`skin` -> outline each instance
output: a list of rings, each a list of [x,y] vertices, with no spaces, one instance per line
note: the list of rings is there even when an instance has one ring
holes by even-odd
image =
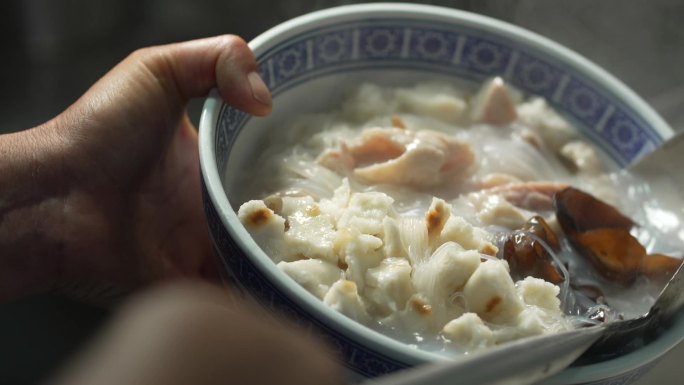
[[[126,304],[106,330],[74,361],[49,383],[56,385],[82,385],[90,384],[105,385],[124,384],[128,385],[221,384],[294,384],[298,385],[343,384],[341,369],[326,346],[287,321],[264,315],[224,290],[199,282],[185,282],[160,287],[137,296]]]
[[[0,301],[52,289],[79,298],[103,301],[155,281],[181,276],[211,275],[212,254],[201,204],[197,135],[184,110],[190,98],[206,95],[211,88],[217,87],[225,101],[253,115],[265,115],[271,111],[271,99],[267,89],[255,74],[256,64],[253,55],[243,40],[233,35],[138,50],[117,65],[62,114],[41,126],[14,134],[0,136],[0,255]]]
[[[184,110],[190,98],[204,96],[215,87],[226,102],[252,115],[265,115],[271,112],[271,96],[256,72],[256,62],[245,41],[232,35],[218,37],[142,49],[134,52],[93,85],[81,98],[58,116],[40,126],[12,134],[0,135],[0,302],[49,291],[103,305],[124,302],[114,313],[113,321],[83,354],[53,381],[58,384],[180,384],[265,383],[298,384],[341,383],[341,369],[324,344],[284,320],[261,313],[228,292],[228,288],[197,282],[197,278],[216,278],[212,249],[201,201],[197,134]]]

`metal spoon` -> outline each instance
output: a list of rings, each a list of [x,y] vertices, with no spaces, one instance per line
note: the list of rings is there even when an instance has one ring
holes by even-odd
[[[443,361],[406,370],[363,382],[361,385],[477,385],[485,384],[492,385],[511,385],[532,384],[559,372],[576,360],[603,333],[604,328],[600,325],[554,334],[544,335],[516,341],[488,350],[477,352],[471,355],[458,357],[453,361]]]
[[[581,357],[578,362],[594,362],[633,350],[652,339],[672,321],[677,312],[681,311],[684,304],[684,276],[681,265],[663,290],[648,313],[638,318],[621,321],[615,321],[595,326],[577,329],[567,332],[536,337],[509,343],[500,347],[456,359],[423,366],[364,382],[361,385],[400,385],[493,384],[532,384],[559,372]],[[679,134],[629,168],[630,172],[646,182],[656,194],[660,191],[684,192],[684,170],[679,170],[684,164],[684,134]],[[665,200],[661,207],[678,213],[684,219],[684,207],[678,201]]]

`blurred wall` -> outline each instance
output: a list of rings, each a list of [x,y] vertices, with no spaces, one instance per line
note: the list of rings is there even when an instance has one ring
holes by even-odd
[[[278,23],[304,13],[336,5],[362,2],[346,0],[193,0],[98,0],[11,0],[0,3],[0,42],[6,59],[0,61],[1,109],[0,130],[18,129],[31,126],[54,116],[82,93],[89,85],[132,50],[140,47],[225,33],[238,34],[248,40]],[[684,13],[684,2],[679,0],[577,0],[573,1],[553,0],[439,0],[416,2],[435,4],[468,10],[501,19],[526,27],[567,45],[611,71],[650,102],[670,120],[671,124],[684,125],[684,116],[672,100],[684,101],[684,29],[680,20]]]

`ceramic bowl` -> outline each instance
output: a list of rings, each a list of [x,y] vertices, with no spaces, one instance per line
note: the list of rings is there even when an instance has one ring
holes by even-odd
[[[285,275],[257,245],[237,218],[236,211],[242,202],[236,201],[242,187],[238,176],[248,173],[271,129],[278,129],[279,123],[304,113],[324,110],[334,105],[346,87],[366,81],[389,85],[407,85],[426,80],[441,80],[473,86],[497,75],[523,92],[544,97],[587,138],[598,146],[617,167],[623,167],[659,146],[672,132],[665,122],[633,92],[611,75],[577,54],[541,36],[506,23],[466,12],[424,5],[376,3],[338,7],[302,16],[279,25],[257,37],[250,44],[257,58],[261,75],[274,97],[274,112],[267,118],[255,118],[224,104],[215,92],[206,100],[200,123],[200,153],[206,213],[216,248],[232,281],[268,308],[282,313],[322,335],[340,352],[349,368],[363,376],[372,377],[420,364],[442,360],[444,356],[412,348],[362,326],[328,308]],[[571,367],[547,380],[554,384],[591,383],[623,383],[639,375],[683,337],[684,323],[677,323],[653,343],[627,355],[603,362]]]

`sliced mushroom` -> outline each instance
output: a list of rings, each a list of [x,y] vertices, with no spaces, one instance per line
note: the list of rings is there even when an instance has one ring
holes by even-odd
[[[682,258],[676,258],[659,254],[646,255],[642,261],[641,270],[642,274],[651,279],[659,281],[665,281],[669,280],[683,262]]]
[[[647,254],[645,247],[629,232],[637,224],[621,213],[614,207],[580,190],[569,187],[554,195],[557,220],[570,241],[580,254],[587,258],[600,274],[608,280],[625,285],[632,284],[639,275],[658,281],[667,281],[676,271],[682,263],[682,259],[659,254]]]
[[[625,285],[632,284],[641,271],[642,261],[646,255],[646,250],[629,232],[636,224],[614,207],[585,192],[569,187],[554,195],[554,203],[557,219],[562,229],[578,252],[586,258],[603,277],[613,282]]]
[[[616,208],[602,201],[587,193],[572,187],[568,187],[554,194],[554,204],[558,221],[565,232],[569,235],[596,229],[619,229],[629,232],[636,224],[629,218],[620,213]]]
[[[577,234],[571,239],[579,252],[587,258],[600,274],[611,281],[627,285],[634,282],[641,269],[642,261],[646,255],[646,250],[629,232],[619,229],[603,228]]]
[[[557,285],[565,279],[555,265],[551,252],[558,252],[560,248],[557,236],[541,216],[535,216],[529,220],[525,226],[518,232],[511,234],[504,243],[503,256],[508,263],[514,280],[519,280],[529,276],[540,278]]]

